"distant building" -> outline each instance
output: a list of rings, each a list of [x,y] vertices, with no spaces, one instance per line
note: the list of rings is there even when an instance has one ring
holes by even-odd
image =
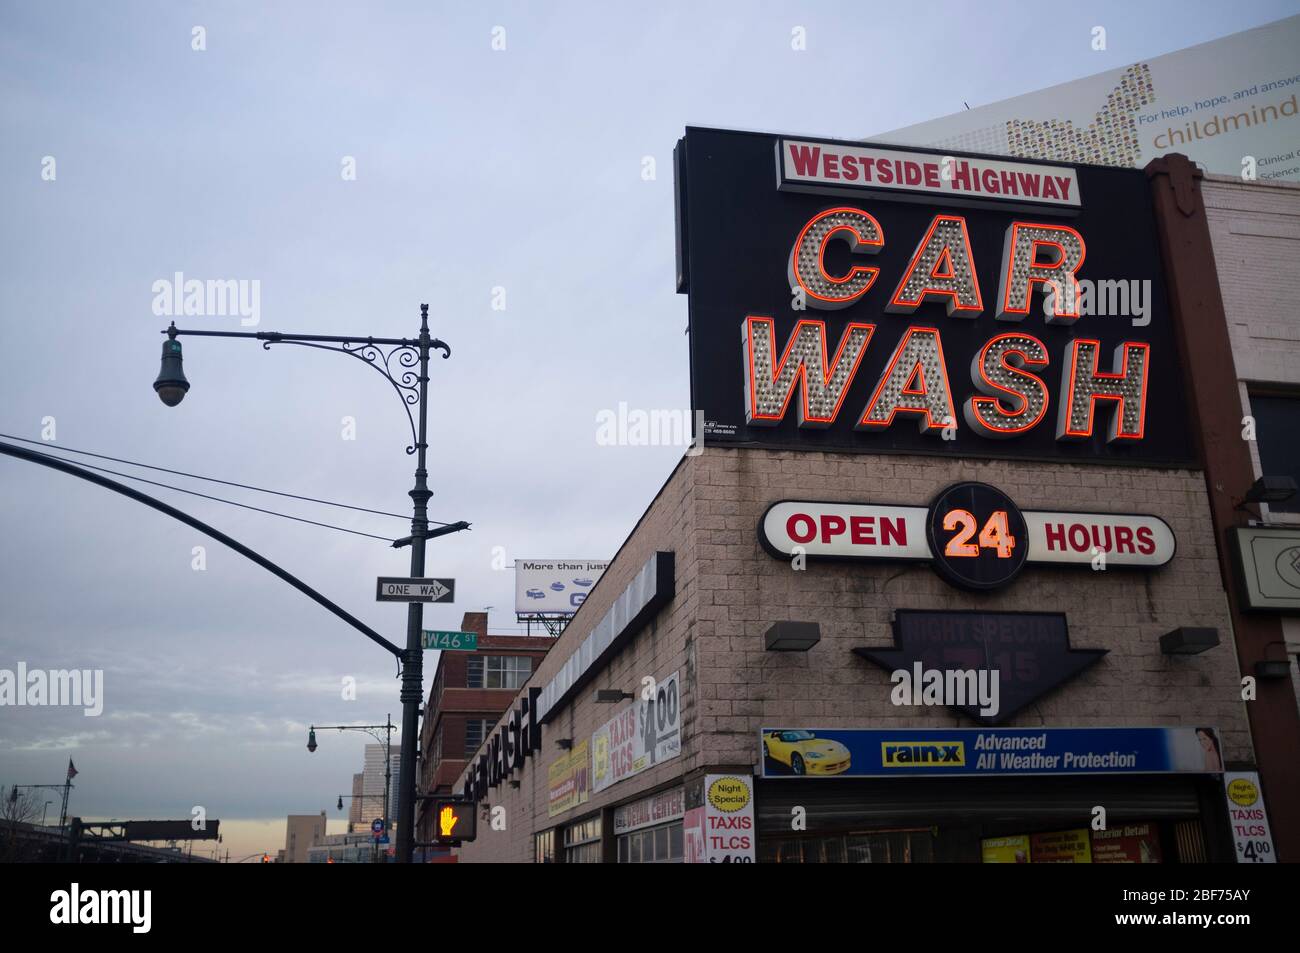
[[[287,863],[307,863],[309,849],[324,840],[326,827],[326,812],[322,810],[319,814],[307,815],[289,815],[287,819],[286,840],[282,862]]]
[[[377,854],[372,835],[368,832],[328,835],[321,842],[308,851],[308,863],[374,863],[377,856],[387,862],[392,862],[387,852],[393,845],[384,846],[382,854]]]
[[[353,801],[359,811],[358,830],[368,834],[371,822],[377,818],[384,818],[385,762],[386,745],[374,743],[365,745],[361,797]],[[391,787],[389,793],[388,817],[394,825],[397,812],[397,795],[400,773],[400,738],[394,734],[391,749]]]
[[[348,833],[353,833],[362,830],[365,824],[362,813],[362,802],[364,773],[353,774],[351,797],[349,804],[348,823]]]
[[[425,711],[420,742],[419,793],[452,793],[454,782],[516,694],[555,640],[549,637],[487,634],[487,613],[471,612],[464,614],[461,629],[479,635],[476,652],[446,651],[440,652]],[[424,801],[417,803],[417,842],[433,840],[432,816],[424,817]]]

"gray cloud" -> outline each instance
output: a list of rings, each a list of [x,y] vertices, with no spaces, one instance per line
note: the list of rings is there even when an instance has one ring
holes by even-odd
[[[1130,62],[1282,16],[1286,3],[1231,9],[1205,2],[1189,17],[1127,4],[1103,5],[1102,14],[1057,11],[1060,30],[1041,43],[1010,15],[1006,33],[987,29],[987,7],[881,9],[852,4],[525,5],[191,4],[6,4],[0,11],[0,329],[0,431],[38,438],[45,417],[57,420],[57,443],[401,513],[412,481],[405,417],[386,383],[352,361],[303,349],[209,339],[185,340],[185,366],[193,388],[180,408],[166,410],[151,391],[165,319],[151,313],[152,282],[173,275],[260,280],[262,330],[411,335],[423,300],[454,357],[436,363],[430,387],[432,517],[473,522],[474,530],[431,543],[429,571],[458,578],[458,603],[426,612],[429,627],[458,627],[462,612],[492,605],[492,628],[512,627],[513,573],[492,570],[492,555],[599,557],[613,553],[678,459],[678,448],[597,447],[594,416],[603,407],[684,408],[689,404],[685,298],[675,295],[671,150],[687,122],[849,137],[887,129]],[[105,670],[104,716],[50,708],[0,709],[0,783],[58,783],[71,755],[80,770],[72,808],[88,816],[183,816],[200,803],[215,817],[265,817],[330,808],[360,765],[364,734],[324,735],[316,755],[304,750],[307,723],[373,721],[399,713],[395,664],[382,651],[262,570],[166,517],[63,475],[0,458],[0,665]],[[288,567],[396,642],[404,633],[404,607],[373,602],[374,577],[407,572],[406,552],[161,490],[157,493]],[[271,505],[369,532],[405,536],[404,521],[283,502]],[[1110,25],[1111,53],[1093,54],[1085,40],[1095,18]],[[238,330],[237,317],[183,318],[181,325]],[[809,52],[789,50],[792,26],[808,27]],[[489,50],[489,29],[507,26],[508,50]],[[192,25],[207,27],[207,51],[190,50]],[[343,676],[359,682],[357,702],[339,698]],[[57,181],[40,180],[44,155],[57,158]],[[357,181],[341,180],[342,157],[356,157]],[[206,546],[206,571],[191,570],[193,546]],[[357,440],[341,440],[341,418],[355,417]],[[642,157],[655,157],[657,179],[641,179]],[[507,310],[491,309],[495,287],[506,288]]]

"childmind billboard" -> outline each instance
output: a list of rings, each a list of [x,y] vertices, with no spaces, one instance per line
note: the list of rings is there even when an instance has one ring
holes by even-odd
[[[678,290],[688,295],[693,410],[702,413],[705,443],[790,449],[1015,458],[1123,465],[1188,466],[1194,461],[1148,182],[1140,170],[1043,162],[790,136],[689,128],[675,151],[678,234]]]

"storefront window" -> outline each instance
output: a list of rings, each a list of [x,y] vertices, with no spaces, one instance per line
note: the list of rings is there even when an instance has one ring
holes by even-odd
[[[677,821],[672,823],[640,830],[618,837],[618,863],[669,863],[682,862],[684,853],[683,838],[683,822]]]
[[[597,814],[571,824],[564,829],[564,863],[602,863],[601,838],[601,817]]]
[[[820,837],[780,838],[765,837],[760,839],[758,858],[760,862],[779,863],[934,863],[933,832],[928,829],[881,832],[858,832]]]
[[[535,863],[556,863],[555,838],[555,830],[551,829],[534,835]]]
[[[989,863],[1119,863],[1206,862],[1206,851],[1199,821],[1193,820],[1172,824],[1166,832],[1158,821],[1128,821],[1097,832],[1085,825],[1041,830],[1015,830],[1007,824],[962,827],[866,831],[833,834],[759,838],[759,862],[784,863],[927,863],[956,860]]]

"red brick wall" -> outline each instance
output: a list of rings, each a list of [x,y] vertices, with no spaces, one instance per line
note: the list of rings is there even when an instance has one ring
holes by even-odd
[[[475,632],[479,635],[477,652],[441,652],[430,690],[421,731],[420,793],[449,792],[466,763],[465,754],[466,722],[472,719],[486,720],[494,723],[509,706],[517,693],[511,689],[467,689],[469,658],[474,655],[506,655],[532,657],[535,669],[554,640],[549,638],[487,634],[487,613],[465,613],[461,630]],[[431,823],[426,819],[421,819],[419,840],[432,839]],[[441,758],[433,758],[433,738],[441,730]]]

